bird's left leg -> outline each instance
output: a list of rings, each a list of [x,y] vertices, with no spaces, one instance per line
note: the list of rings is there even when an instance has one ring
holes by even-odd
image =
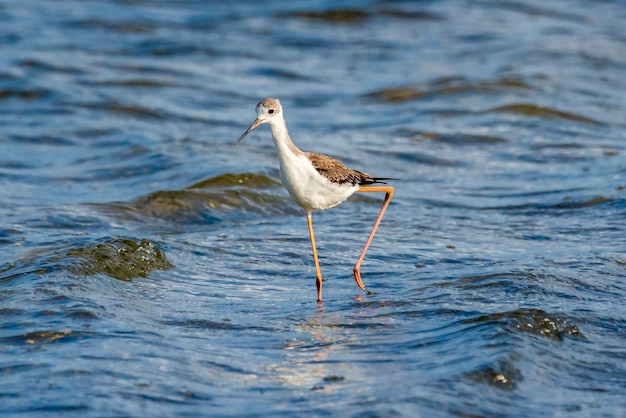
[[[307,216],[308,227],[311,241],[312,248],[316,271],[317,302],[322,302],[322,276],[320,268],[319,263],[316,246],[313,229],[311,213],[309,212]]]
[[[358,192],[384,192],[386,193],[384,201],[381,209],[366,243],[362,251],[358,260],[353,269],[354,277],[357,284],[362,290],[367,291],[361,279],[360,268],[362,262],[374,236],[385,212],[394,194],[394,188],[390,186],[361,186]]]

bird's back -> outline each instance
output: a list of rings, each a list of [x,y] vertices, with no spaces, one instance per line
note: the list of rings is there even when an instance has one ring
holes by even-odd
[[[315,169],[323,176],[334,183],[343,184],[349,183],[354,186],[371,184],[381,182],[378,180],[385,180],[376,178],[365,172],[358,170],[349,168],[337,159],[322,154],[314,153],[305,153]]]

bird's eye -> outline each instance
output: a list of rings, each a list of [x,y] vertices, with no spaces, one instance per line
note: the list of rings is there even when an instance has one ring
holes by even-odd
[[[273,109],[269,109],[268,112],[270,114],[272,114],[276,111]]]

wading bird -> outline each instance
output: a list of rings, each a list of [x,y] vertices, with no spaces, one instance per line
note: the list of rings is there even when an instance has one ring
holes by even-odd
[[[355,280],[360,289],[367,291],[361,279],[360,267],[381,220],[393,196],[394,188],[390,186],[371,186],[392,178],[374,177],[364,172],[346,167],[343,163],[329,156],[302,151],[293,142],[289,135],[280,102],[276,99],[266,98],[256,105],[257,118],[252,124],[236,141],[235,145],[242,141],[252,130],[265,123],[270,125],[273,139],[279,155],[281,181],[293,199],[306,213],[316,272],[316,281],[318,302],[322,302],[322,276],[319,264],[311,217],[313,211],[331,208],[341,203],[356,192],[382,192],[386,193],[381,209],[367,241],[353,270]]]

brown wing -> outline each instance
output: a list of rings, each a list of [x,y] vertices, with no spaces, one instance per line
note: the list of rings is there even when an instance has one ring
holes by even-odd
[[[322,154],[312,153],[305,153],[319,173],[328,178],[330,181],[342,184],[346,183],[350,183],[354,185],[362,185],[375,183],[382,179],[377,179],[366,173],[361,171],[348,168],[341,162],[331,157]]]

